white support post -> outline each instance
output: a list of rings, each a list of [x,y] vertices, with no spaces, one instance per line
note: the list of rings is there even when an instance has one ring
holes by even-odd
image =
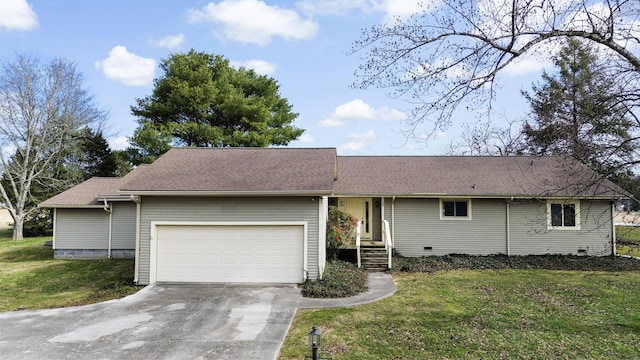
[[[356,240],[357,258],[357,262],[358,268],[361,268],[361,262],[360,245],[361,229],[361,225],[362,221],[358,220],[356,224]]]

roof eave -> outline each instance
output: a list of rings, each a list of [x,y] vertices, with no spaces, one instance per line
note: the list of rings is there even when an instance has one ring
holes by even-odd
[[[202,196],[227,197],[240,196],[244,197],[249,196],[327,196],[332,194],[332,190],[318,190],[312,191],[308,190],[290,191],[292,190],[278,191],[188,191],[190,190],[180,191],[171,190],[167,191],[149,190],[121,190],[120,192],[128,196],[130,195],[145,196]]]
[[[91,208],[100,209],[104,209],[104,205],[97,205],[75,204],[41,204],[37,206],[43,208],[74,208],[93,209]]]
[[[132,196],[130,195],[100,195],[95,198],[99,201],[116,202],[120,202],[133,201]]]
[[[505,194],[467,194],[445,193],[406,193],[402,194],[394,193],[374,193],[348,194],[334,193],[333,197],[384,197],[407,198],[467,198],[490,199],[558,199],[577,198],[582,199],[605,200],[615,200],[627,198],[623,195],[555,195],[533,194],[503,195]]]

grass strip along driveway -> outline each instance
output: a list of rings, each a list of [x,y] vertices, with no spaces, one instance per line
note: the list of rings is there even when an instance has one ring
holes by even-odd
[[[37,309],[81,305],[119,298],[137,292],[141,287],[133,286],[133,259],[73,260],[54,260],[51,247],[45,247],[44,242],[52,239],[47,237],[29,238],[18,241],[11,241],[8,231],[0,232],[0,312],[22,309]]]
[[[300,359],[311,353],[307,343],[307,334],[315,323],[323,334],[323,346],[320,350],[321,356],[343,359],[509,359],[517,358],[540,359],[640,359],[640,271],[572,271],[529,269],[487,270],[451,270],[432,273],[409,273],[393,274],[398,290],[394,296],[375,303],[351,308],[312,310],[299,310],[283,346],[279,359]]]

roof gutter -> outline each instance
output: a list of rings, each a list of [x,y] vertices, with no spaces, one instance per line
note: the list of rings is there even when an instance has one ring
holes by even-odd
[[[623,197],[611,195],[612,196],[587,196],[565,195],[561,195],[547,196],[542,194],[536,195],[510,195],[498,194],[488,195],[466,194],[429,193],[397,194],[351,194],[345,195],[336,193],[332,196],[339,197],[349,197],[353,198],[366,197],[382,197],[405,198],[463,198],[486,199],[502,199],[506,197],[512,200],[519,199],[565,199],[569,198],[593,200],[615,200],[615,201],[625,198]]]
[[[114,202],[119,201],[123,202],[128,201],[134,201],[130,196],[122,195],[100,195],[96,197],[99,201],[105,201]]]
[[[104,205],[86,205],[66,204],[53,204],[47,205],[39,204],[38,207],[45,208],[67,208],[71,209],[75,208],[92,209],[104,209]]]
[[[328,196],[332,194],[332,190],[312,192],[306,190],[298,191],[177,191],[173,190],[167,191],[160,191],[156,190],[150,191],[122,190],[120,192],[127,195],[138,196],[144,195],[147,196],[228,196],[305,196]]]

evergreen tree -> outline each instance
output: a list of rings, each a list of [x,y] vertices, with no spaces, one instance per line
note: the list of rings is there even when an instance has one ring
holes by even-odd
[[[79,135],[79,149],[80,153],[79,166],[83,175],[81,177],[85,180],[95,176],[102,177],[111,177],[116,176],[117,164],[116,157],[109,147],[108,143],[100,130],[94,131],[89,128],[84,128]]]
[[[187,53],[174,54],[160,63],[164,75],[156,79],[153,94],[137,101],[137,105],[132,107],[132,113],[138,117],[139,126],[130,140],[132,147],[129,151],[132,164],[149,163],[173,146],[187,146],[210,147],[242,146],[265,147],[271,145],[286,145],[300,136],[304,130],[293,127],[292,123],[297,117],[288,101],[278,94],[279,86],[275,80],[244,68],[234,69],[224,57],[191,50]]]
[[[534,85],[532,93],[523,92],[531,108],[531,121],[526,123],[523,131],[528,152],[540,155],[566,155],[574,157],[604,175],[615,175],[620,165],[628,163],[633,143],[631,134],[632,122],[628,119],[629,111],[617,98],[619,94],[615,79],[608,77],[603,65],[598,59],[596,53],[584,42],[571,38],[553,60],[558,72],[552,75],[544,71],[542,84]]]

